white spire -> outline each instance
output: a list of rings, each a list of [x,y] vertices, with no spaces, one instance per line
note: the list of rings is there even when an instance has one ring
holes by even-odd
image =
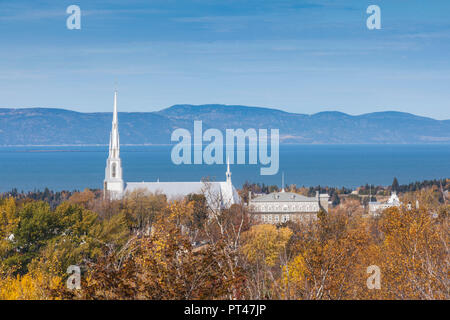
[[[113,120],[113,124],[117,124],[117,91],[115,91],[114,94],[114,103]]]
[[[122,196],[124,188],[124,183],[122,177],[122,169],[120,155],[120,146],[118,126],[117,99],[117,91],[115,91],[114,96],[114,105],[112,125],[110,136],[109,150],[109,154],[106,165],[105,171],[104,190],[104,194],[105,198],[108,197],[111,199],[120,199]]]
[[[282,172],[282,187],[281,192],[285,192],[284,185],[284,172]]]
[[[118,129],[118,124],[117,103],[117,91],[115,91],[114,94],[114,108],[113,113],[112,128],[110,138],[110,148],[109,153],[110,157],[114,158],[118,158],[119,157],[120,149],[119,134]]]
[[[231,183],[231,173],[230,168],[229,157],[227,157],[227,167],[226,178],[226,182]]]

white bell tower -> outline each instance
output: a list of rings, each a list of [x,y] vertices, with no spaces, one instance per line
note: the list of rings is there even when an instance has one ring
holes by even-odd
[[[114,107],[112,125],[112,129],[110,134],[109,151],[109,155],[106,164],[104,186],[104,197],[113,200],[120,199],[122,196],[124,188],[124,183],[122,177],[122,169],[120,155],[120,147],[118,127],[117,102],[117,91],[115,91],[114,96]]]

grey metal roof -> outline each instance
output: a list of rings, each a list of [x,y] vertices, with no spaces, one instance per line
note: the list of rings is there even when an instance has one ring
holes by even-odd
[[[235,188],[231,183],[223,182],[127,182],[126,184],[125,193],[130,193],[137,190],[144,190],[151,193],[158,193],[166,195],[169,200],[173,200],[182,198],[189,194],[204,194],[211,205],[214,205],[217,200],[220,199],[222,206],[228,207],[233,204],[240,203],[240,198]]]
[[[127,182],[125,192],[132,192],[141,189],[145,189],[147,192],[164,194],[170,199],[178,198],[179,197],[183,197],[191,193],[196,194],[201,194],[204,187],[204,184],[201,182]],[[217,186],[213,184],[212,186],[213,190],[217,188]]]
[[[251,202],[306,202],[317,201],[317,197],[305,197],[305,196],[290,192],[275,192],[269,194],[257,197],[253,199],[251,199]]]

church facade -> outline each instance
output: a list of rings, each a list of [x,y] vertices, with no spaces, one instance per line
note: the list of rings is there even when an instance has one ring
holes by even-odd
[[[106,161],[105,176],[103,185],[104,193],[104,198],[112,200],[119,200],[131,193],[137,190],[142,190],[149,193],[157,193],[166,195],[168,200],[173,200],[182,198],[190,194],[203,194],[206,198],[208,205],[211,209],[216,209],[229,208],[231,205],[241,203],[240,198],[231,181],[231,173],[229,163],[227,165],[226,180],[222,182],[160,182],[159,180],[155,182],[124,182],[120,154],[120,143],[118,125],[117,100],[117,91],[114,94],[114,106],[112,124],[109,145],[109,155]]]

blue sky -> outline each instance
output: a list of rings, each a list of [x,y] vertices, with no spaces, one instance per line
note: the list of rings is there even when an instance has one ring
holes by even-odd
[[[403,111],[440,119],[450,119],[450,0],[319,0],[301,1],[279,0],[275,1],[253,0],[182,0],[74,1],[0,0],[0,107],[58,107],[87,112],[111,110],[115,81],[119,92],[119,110],[124,111],[154,111],[179,103],[197,104],[216,103],[272,107],[292,112],[309,114],[327,110],[336,110],[352,114],[389,110]],[[366,26],[366,8],[371,4],[380,5],[382,17],[382,29],[370,31]],[[82,30],[66,29],[66,8],[72,4],[80,5],[82,15]]]

